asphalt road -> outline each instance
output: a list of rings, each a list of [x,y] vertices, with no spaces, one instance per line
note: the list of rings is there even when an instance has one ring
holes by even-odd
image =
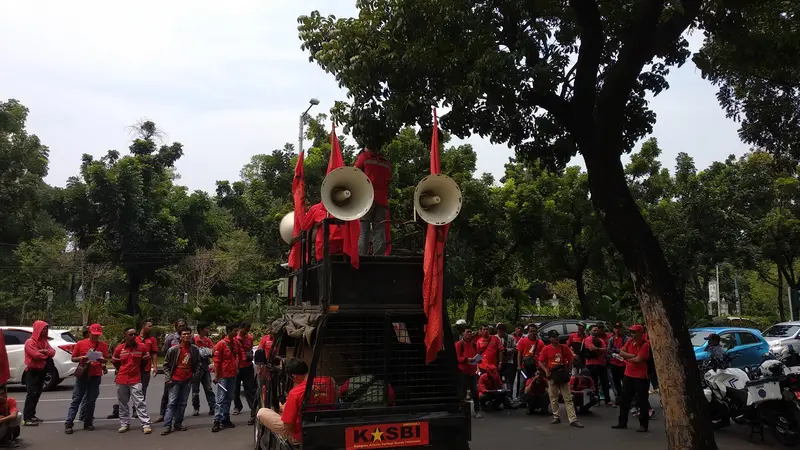
[[[63,424],[73,388],[67,380],[57,391],[44,393],[39,403],[37,416],[46,422],[38,427],[24,427],[22,431],[22,448],[73,450],[154,450],[182,448],[193,450],[243,450],[252,448],[253,428],[246,426],[248,414],[231,416],[237,428],[214,433],[209,432],[213,420],[207,414],[204,398],[201,393],[201,416],[187,417],[184,423],[190,429],[186,432],[176,432],[168,436],[160,436],[161,424],[155,426],[153,435],[143,435],[140,431],[140,424],[134,419],[131,432],[118,434],[119,421],[105,419],[116,400],[116,388],[110,375],[104,378],[96,408],[95,432],[84,431],[80,422],[76,422],[74,435],[65,435]],[[651,424],[651,431],[645,434],[637,433],[633,429],[613,430],[609,427],[615,423],[617,410],[612,408],[599,408],[593,414],[580,418],[586,427],[582,429],[571,428],[564,423],[550,426],[548,415],[527,416],[521,411],[486,413],[483,419],[473,421],[473,433],[472,450],[498,450],[533,446],[554,449],[590,448],[594,450],[667,449],[661,414]],[[720,450],[748,450],[767,447],[782,448],[765,432],[766,440],[765,444],[747,442],[749,429],[740,425],[717,432],[717,442]],[[151,383],[149,394],[151,416],[156,417],[163,386],[162,374]],[[11,396],[18,400],[21,408],[25,395],[24,388],[11,387]],[[630,426],[635,428],[636,420],[630,420]],[[191,414],[191,404],[187,410]]]

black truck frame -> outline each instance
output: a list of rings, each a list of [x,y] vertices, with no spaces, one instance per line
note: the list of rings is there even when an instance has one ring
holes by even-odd
[[[360,256],[360,269],[354,269],[347,257],[328,253],[330,225],[343,223],[331,218],[322,221],[318,232],[324,233],[324,253],[321,261],[311,262],[312,233],[303,233],[299,238],[303,262],[300,269],[289,274],[289,305],[283,318],[273,324],[275,339],[268,355],[257,351],[258,406],[277,410],[291,387],[291,380],[282,370],[283,362],[290,357],[302,358],[310,364],[302,413],[302,444],[292,443],[255,422],[255,450],[344,450],[384,448],[468,450],[471,436],[471,410],[458,388],[460,380],[451,330],[444,325],[444,348],[430,365],[425,362],[424,328],[426,323],[422,295],[422,256]]]

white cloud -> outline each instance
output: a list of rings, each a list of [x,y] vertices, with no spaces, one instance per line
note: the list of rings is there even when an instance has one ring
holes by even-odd
[[[32,110],[28,128],[52,148],[49,182],[60,185],[77,172],[82,152],[100,156],[108,149],[126,150],[130,141],[126,127],[144,116],[155,121],[171,139],[184,142],[186,154],[177,164],[183,180],[190,188],[213,191],[216,179],[237,179],[239,171],[253,154],[267,152],[297,138],[297,118],[311,96],[322,100],[317,112],[326,112],[332,103],[345,97],[333,78],[308,61],[297,37],[297,17],[318,8],[323,14],[354,15],[353,1],[327,0],[284,2],[241,0],[230,3],[207,0],[141,1],[125,5],[115,2],[42,0],[34,2],[2,2],[0,13],[0,59],[0,98],[17,98]],[[673,88],[652,101],[660,120],[654,132],[665,150],[665,164],[671,167],[679,150],[694,155],[700,167],[746,149],[735,136],[736,125],[725,119],[714,97],[714,91],[688,64],[670,77]],[[467,140],[477,148],[479,170],[501,175],[511,150],[474,137]]]

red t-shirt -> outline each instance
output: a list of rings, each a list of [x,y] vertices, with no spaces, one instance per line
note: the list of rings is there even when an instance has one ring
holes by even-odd
[[[532,356],[534,359],[534,361],[538,359],[540,353],[545,346],[544,342],[541,339],[535,338],[535,342],[528,337],[529,336],[525,336],[519,340],[516,347],[521,356],[521,359],[524,360],[526,356]]]
[[[6,416],[13,415],[19,412],[17,405],[17,401],[13,398],[7,397],[5,404],[0,406],[0,416]]]
[[[561,365],[571,364],[574,356],[571,350],[565,345],[558,344],[558,346],[548,345],[542,350],[539,356],[539,361],[543,363],[548,369]]]
[[[156,338],[152,336],[148,337],[143,340],[139,334],[136,338],[136,342],[139,344],[144,344],[146,349],[149,354],[146,365],[144,370],[148,372],[152,370],[152,358],[157,355],[159,350],[158,343]]]
[[[191,357],[191,346],[186,346],[180,345],[180,353],[178,358],[176,367],[173,368],[172,379],[174,381],[181,382],[190,380],[192,376]]]
[[[582,343],[586,336],[585,334],[583,338],[576,332],[569,334],[567,341],[565,345],[572,346],[572,344],[578,344]]]
[[[293,425],[293,436],[298,442],[302,440],[302,419],[301,415],[302,407],[306,386],[306,381],[303,382],[293,387],[287,396],[287,398],[281,418],[282,422]]]
[[[591,358],[587,358],[585,362],[586,365],[606,365],[606,351],[597,351],[595,353],[596,356]],[[584,341],[584,347],[588,348],[593,345],[594,336],[588,336]],[[606,341],[601,337],[596,338],[599,339],[601,344],[602,345],[594,347],[604,350],[606,349]]]
[[[112,358],[112,362],[119,364],[119,368],[116,373],[116,384],[125,385],[134,385],[141,382],[142,361],[149,361],[150,357],[149,348],[144,344],[138,343],[130,349],[126,344],[120,344],[115,348]]]
[[[259,346],[260,349],[264,349],[267,356],[272,346],[273,341],[272,337],[268,334],[265,334],[260,341]]]
[[[577,392],[582,392],[588,389],[594,391],[595,387],[594,381],[590,377],[582,376],[572,376],[569,383],[570,391]]]
[[[220,378],[232,378],[236,376],[238,372],[238,366],[240,359],[238,348],[234,339],[233,343],[227,336],[218,342],[214,347],[213,360],[215,371],[219,369],[219,374]]]
[[[497,335],[491,335],[487,338],[479,338],[478,343],[478,348],[483,349],[482,353],[482,359],[479,365],[480,369],[487,371],[491,368],[497,368],[499,350],[502,348],[502,343]]]
[[[355,167],[363,171],[370,180],[374,191],[374,202],[388,208],[389,187],[392,177],[392,169],[391,164],[388,159],[384,158],[380,154],[365,150],[358,155]]]
[[[195,345],[199,347],[214,349],[214,344],[212,340],[208,337],[203,337],[199,335],[196,335],[194,339]]]
[[[90,339],[86,338],[77,342],[74,347],[72,355],[76,358],[84,356],[90,351],[94,351],[101,352],[104,359],[108,359],[109,355],[109,348],[107,343],[103,341],[92,342]],[[104,364],[96,361],[88,362],[88,376],[102,376],[102,369]]]
[[[248,351],[252,349],[254,341],[254,338],[252,334],[248,334],[248,335],[242,338],[239,334],[235,337],[239,344],[242,349],[241,359],[239,365],[240,368],[243,368],[252,366],[252,361],[247,359],[246,355]]]
[[[633,339],[629,339],[623,347],[621,351],[641,357],[642,361],[638,363],[634,363],[629,360],[626,361],[624,375],[632,378],[643,379],[647,379],[648,377],[647,361],[650,356],[650,343],[644,340],[639,346]]]
[[[336,403],[336,384],[332,377],[324,376],[319,376],[314,378],[312,389],[312,397],[308,403],[311,404],[319,404],[324,405]]]
[[[481,375],[478,384],[478,393],[479,397],[488,391],[492,391],[496,390],[503,389],[503,385],[502,380],[499,375],[495,372],[486,372]]]

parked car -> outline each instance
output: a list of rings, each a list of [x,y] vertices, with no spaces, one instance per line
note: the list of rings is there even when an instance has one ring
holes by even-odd
[[[690,336],[697,361],[703,361],[709,358],[709,353],[706,349],[708,345],[708,336],[714,333],[719,334],[721,344],[729,355],[733,357],[732,366],[737,368],[760,365],[763,354],[769,352],[770,346],[758,330],[750,328],[726,327],[704,327],[690,329]]]
[[[565,344],[570,334],[578,331],[577,323],[583,323],[587,325],[587,333],[589,328],[593,325],[601,321],[594,319],[581,320],[579,319],[563,319],[542,323],[539,327],[540,336],[546,343],[550,341],[546,334],[552,330],[556,330],[559,334],[559,339],[562,344]]]
[[[770,348],[776,353],[786,347],[790,345],[797,349],[800,349],[800,321],[794,321],[790,322],[784,322],[776,324],[765,330],[762,335],[766,341],[770,344]]]
[[[57,353],[48,363],[46,367],[45,390],[52,390],[68,377],[74,374],[77,364],[71,360],[72,356],[72,351],[76,342],[69,330],[57,329],[48,329],[48,341]],[[4,326],[0,328],[3,332],[8,356],[10,373],[10,384],[25,383],[24,343],[31,337],[33,331],[32,327]]]

